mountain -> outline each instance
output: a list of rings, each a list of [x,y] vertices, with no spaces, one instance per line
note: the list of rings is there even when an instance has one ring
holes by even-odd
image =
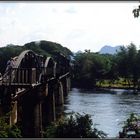
[[[114,54],[118,51],[119,51],[121,46],[116,46],[114,47],[106,45],[102,47],[99,52],[101,54]]]

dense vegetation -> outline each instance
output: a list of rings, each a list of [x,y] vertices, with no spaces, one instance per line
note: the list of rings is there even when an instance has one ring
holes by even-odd
[[[69,116],[62,118],[57,122],[53,122],[52,124],[48,126],[44,132],[44,133],[43,137],[52,138],[103,138],[107,136],[103,131],[99,131],[99,130],[93,127],[93,125],[92,121],[91,116],[87,114],[83,115],[77,113],[75,114],[76,115],[72,114],[68,117]],[[22,137],[21,132],[20,126],[16,125],[14,125],[10,126],[7,122],[8,117],[7,115],[3,117],[0,117],[0,138],[20,138]]]
[[[0,138],[18,138],[23,137],[21,135],[21,131],[19,127],[16,125],[14,125],[10,126],[8,122],[7,124],[7,121],[9,117],[10,116],[6,115],[2,117],[0,117]]]
[[[43,137],[46,138],[100,138],[98,139],[106,138],[107,136],[107,134],[100,130],[94,127],[91,117],[89,114],[85,114],[73,113],[68,116],[66,116],[60,119],[59,121],[51,123],[46,129],[43,134]],[[138,114],[131,113],[126,119],[123,124],[122,129],[118,134],[119,134],[119,138],[139,138],[140,136],[140,116],[136,115]],[[8,117],[9,119],[8,113],[6,116],[0,117],[0,138],[21,138],[22,136],[20,128],[20,126],[16,125],[14,125],[10,126],[7,122]]]
[[[77,113],[75,114],[76,115],[72,114],[68,117],[66,117],[59,121],[55,123],[52,123],[48,128],[47,126],[46,130],[44,134],[44,137],[51,138],[103,138],[107,136],[103,131],[99,131],[99,130],[93,127],[93,125],[92,121],[91,116],[87,114],[83,115]]]
[[[87,88],[91,88],[101,86],[113,86],[126,87],[139,88],[140,86],[140,50],[137,50],[135,44],[131,43],[131,44],[125,47],[126,46],[121,46],[121,49],[117,53],[113,55],[109,54],[103,54],[95,53],[88,51],[86,51],[82,53],[77,53],[74,57],[74,62],[73,60],[74,65],[73,74],[73,86],[77,86]]]
[[[140,116],[136,115],[138,114],[131,113],[130,115],[126,120],[125,122],[124,120],[124,123],[122,131],[119,132],[119,137],[122,138],[140,138]]]

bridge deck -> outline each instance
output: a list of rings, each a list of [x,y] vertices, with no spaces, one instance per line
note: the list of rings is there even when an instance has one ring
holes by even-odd
[[[19,87],[24,88],[29,87],[33,87],[41,85],[41,83],[37,83],[31,84],[33,83],[29,84],[31,83],[3,83],[1,80],[0,82],[0,86],[14,86],[12,87],[16,86],[18,88]]]

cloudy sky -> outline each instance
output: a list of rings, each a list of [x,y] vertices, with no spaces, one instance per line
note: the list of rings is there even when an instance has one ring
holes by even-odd
[[[132,10],[138,6],[139,2],[105,2],[58,2],[22,2],[0,2],[0,47],[6,46],[7,44],[11,44],[22,45],[29,42],[33,41],[46,40],[56,42],[68,48],[74,52],[80,51],[84,51],[85,49],[89,49],[94,52],[100,51],[98,50],[105,45],[109,45],[113,46],[120,45],[128,45],[132,42],[137,45],[138,49],[140,45],[140,18],[133,18]]]

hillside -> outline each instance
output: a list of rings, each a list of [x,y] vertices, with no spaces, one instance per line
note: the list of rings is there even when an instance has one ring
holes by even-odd
[[[27,50],[32,50],[37,53],[41,55],[48,56],[52,56],[59,52],[60,53],[61,53],[68,57],[71,55],[72,55],[72,53],[68,48],[64,47],[60,44],[54,42],[42,40],[41,41],[35,42],[36,41],[28,43],[27,43],[22,46],[16,45],[10,44],[12,45],[8,45],[5,47],[0,48],[0,57],[1,55],[0,62],[0,72],[3,73],[5,69],[7,61],[12,57],[19,55],[22,51]]]

